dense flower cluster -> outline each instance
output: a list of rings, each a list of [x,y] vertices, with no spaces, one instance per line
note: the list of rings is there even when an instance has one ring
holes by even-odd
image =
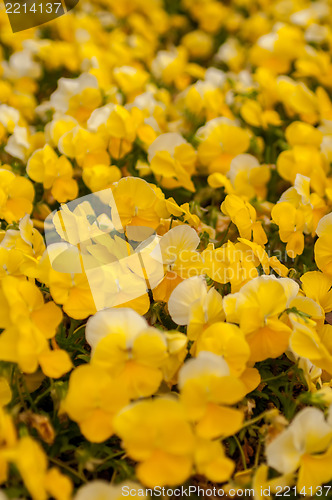
[[[302,495],[313,495],[332,480],[332,6],[330,0],[82,0],[70,13],[42,26],[12,34],[4,7],[0,7],[0,482],[6,498],[98,500],[122,498],[121,484],[129,485],[132,496],[145,487],[222,484],[224,491],[253,487],[256,500],[263,498],[264,487],[272,493],[287,485]],[[151,280],[144,270],[130,267],[130,274],[98,274],[96,270],[129,254],[140,263],[145,237],[136,248],[130,242],[143,233],[160,252],[158,272]],[[125,234],[119,234],[107,213],[98,213],[87,200],[69,210],[69,203],[92,193],[100,204],[110,192]],[[61,205],[63,216],[53,217],[56,234],[64,241],[52,247],[45,239],[49,222]],[[90,269],[81,267],[74,245],[83,241],[82,254]],[[53,264],[65,247],[66,255],[61,268]]]

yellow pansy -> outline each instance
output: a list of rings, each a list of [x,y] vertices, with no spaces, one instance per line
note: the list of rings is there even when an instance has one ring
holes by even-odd
[[[302,284],[302,288],[307,297],[309,297],[318,303],[323,309],[327,313],[332,311],[332,278],[318,271],[312,271],[306,273],[302,275],[300,279]]]
[[[314,181],[320,178],[324,173],[324,167],[323,158],[319,150],[323,137],[322,132],[307,123],[295,122],[288,126],[285,133],[287,141],[292,148],[281,152],[277,160],[277,168],[280,175],[289,182],[294,183],[297,174],[301,174],[310,178]]]
[[[305,408],[297,414],[287,429],[282,432],[270,443],[266,447],[267,464],[283,474],[293,473],[298,469],[297,490],[313,488],[314,492],[316,487],[331,480],[332,476],[331,468],[332,460],[332,449],[331,445],[332,437],[332,427],[329,420],[325,420],[323,412],[315,408]]]
[[[200,142],[198,149],[198,158],[202,165],[211,173],[216,172],[225,173],[229,170],[232,159],[238,155],[246,152],[249,147],[250,137],[248,130],[241,129],[237,122],[224,118],[219,117],[209,121],[209,122],[197,131],[197,136]]]
[[[57,271],[53,269],[50,269],[48,274],[47,281],[49,285],[51,294],[55,302],[62,305],[65,312],[71,317],[77,319],[83,319],[96,312],[96,308],[87,277],[84,273],[71,274]]]
[[[138,462],[136,469],[137,478],[145,485],[149,487],[180,484],[187,480],[191,474],[193,462],[194,437],[192,428],[186,417],[183,407],[176,399],[163,397],[159,397],[152,400],[144,400],[133,404],[119,412],[114,421],[114,425],[117,435],[121,438],[123,447],[131,458]]]
[[[166,270],[171,273],[174,280],[177,275],[184,279],[189,277],[196,276],[201,274],[202,262],[201,255],[196,249],[200,241],[197,232],[187,224],[182,224],[171,229],[161,238],[159,244],[162,261]]]
[[[287,307],[289,303],[298,293],[298,285],[290,279],[286,278],[277,279],[272,276],[262,276],[253,279],[241,287],[239,292],[225,296],[223,303],[227,321],[237,323],[245,334],[246,338],[251,350],[250,360],[255,361],[260,361],[272,357],[277,357],[283,353],[287,349],[291,332],[290,327],[280,320],[279,316]]]
[[[315,260],[318,267],[321,271],[329,277],[332,277],[332,214],[329,214],[323,217],[322,217],[318,224],[316,229],[316,233],[319,237],[315,244]]]
[[[221,209],[223,213],[229,216],[232,221],[237,227],[242,238],[249,240],[253,239],[253,241],[263,246],[267,242],[267,238],[260,222],[255,219],[257,217],[255,208],[249,203],[245,201],[240,197],[236,195],[230,194],[225,199],[221,205]]]
[[[192,145],[186,142],[184,138],[180,135],[175,133],[166,133],[158,136],[153,143],[149,146],[148,153],[148,158],[152,172],[165,188],[169,189],[182,186],[191,191],[195,191],[194,185],[191,179],[191,175],[195,172],[196,153]]]
[[[65,156],[58,157],[54,150],[49,145],[45,145],[43,149],[35,151],[28,161],[27,172],[31,179],[37,182],[42,183],[45,189],[50,189],[53,197],[60,202],[64,202],[76,198],[78,194],[78,187],[76,182],[73,178],[73,169],[71,164]]]
[[[197,342],[197,348],[196,352],[207,351],[211,352],[223,357],[226,361],[229,367],[231,375],[240,376],[245,369],[250,356],[250,349],[244,335],[238,326],[229,323],[221,322],[216,322],[211,325],[202,333]]]
[[[177,286],[171,294],[168,303],[168,309],[173,321],[180,325],[188,325],[187,332],[189,340],[197,340],[205,328],[218,321],[223,321],[225,316],[223,311],[221,295],[213,288],[208,289],[205,279],[202,277],[193,277],[185,280]]]
[[[105,189],[110,188],[114,182],[118,181],[121,177],[121,172],[118,167],[114,166],[102,165],[95,165],[90,167],[86,167],[83,171],[82,178],[87,187],[93,192],[99,191]]]
[[[233,473],[234,467],[234,462],[226,456],[222,444],[217,440],[211,440],[200,438],[198,438],[195,445],[194,460],[196,470],[198,474],[201,474],[211,481],[219,483],[227,481]]]
[[[67,413],[71,419],[77,422],[83,435],[91,442],[102,442],[109,438],[114,432],[113,421],[115,414],[129,402],[129,395],[124,384],[119,379],[112,377],[103,369],[93,364],[88,364],[77,367],[70,376],[68,393],[62,403],[61,409]]]
[[[4,219],[9,223],[17,221],[26,215],[31,213],[32,209],[32,204],[35,195],[32,183],[26,178],[21,176],[17,176],[12,172],[8,170],[0,168],[0,218]]]
[[[161,217],[168,217],[168,212],[166,209],[165,200],[160,196],[154,185],[148,183],[142,179],[133,177],[127,177],[122,179],[117,183],[115,183],[112,189],[115,203],[123,226],[145,226],[155,228],[159,225]]]
[[[227,194],[235,194],[247,200],[257,197],[263,199],[266,197],[267,188],[266,186],[270,178],[270,169],[268,165],[260,165],[258,161],[254,156],[247,154],[241,154],[243,155],[238,155],[231,161],[230,168],[226,175],[217,172],[208,176],[208,183],[212,188],[224,187]]]
[[[178,384],[180,391],[180,399],[184,406],[190,420],[195,423],[195,427],[197,435],[206,439],[211,439],[219,437],[225,437],[235,433],[240,429],[243,419],[242,411],[228,407],[238,402],[246,395],[246,387],[241,380],[230,374],[230,370],[226,361],[221,357],[213,353],[206,351],[201,351],[196,358],[190,359],[184,364],[179,373],[179,380]]]
[[[130,397],[135,398],[151,395],[157,391],[162,379],[162,367],[167,357],[167,343],[165,335],[157,329],[149,327],[145,320],[133,310],[123,308],[100,311],[88,320],[86,331],[86,337],[93,349],[92,354],[92,365],[108,371],[112,376],[116,376],[127,389]]]

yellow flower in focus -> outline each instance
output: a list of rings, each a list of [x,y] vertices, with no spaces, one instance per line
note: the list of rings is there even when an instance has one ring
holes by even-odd
[[[123,227],[128,226],[144,226],[157,228],[162,217],[167,217],[168,213],[164,199],[159,194],[156,187],[152,184],[148,183],[142,179],[134,177],[127,177],[122,179],[112,186],[113,194],[116,205]]]
[[[305,273],[301,276],[300,280],[302,284],[302,288],[307,297],[312,299],[318,303],[326,313],[332,311],[332,278],[318,271],[313,271]]]
[[[309,492],[311,487],[315,491],[316,487],[331,480],[332,476],[332,448],[331,444],[332,438],[332,428],[330,418],[326,422],[323,412],[316,408],[305,408],[297,414],[287,429],[282,432],[270,443],[266,447],[267,464],[283,474],[288,474],[294,472],[299,469],[297,483],[297,487],[299,491],[304,487]]]
[[[183,404],[189,419],[195,423],[195,429],[198,436],[207,439],[213,439],[219,437],[226,437],[235,433],[240,429],[243,419],[243,413],[239,410],[228,407],[238,402],[244,397],[247,392],[245,384],[235,376],[230,374],[230,370],[226,361],[221,357],[213,353],[206,351],[201,351],[196,358],[190,359],[184,364],[179,373],[179,380],[178,384],[180,391],[180,399]]]
[[[188,325],[187,332],[189,340],[197,340],[205,329],[213,323],[223,321],[225,317],[222,305],[222,297],[213,287],[208,289],[205,279],[197,276],[185,280],[177,286],[171,294],[168,303],[168,309],[173,321],[179,325]]]
[[[221,322],[215,322],[203,331],[197,342],[197,347],[196,351],[198,355],[202,351],[208,351],[223,357],[226,361],[230,370],[230,374],[239,377],[245,369],[250,356],[250,349],[243,333],[238,326],[229,323]]]
[[[253,279],[241,287],[239,292],[225,296],[223,300],[223,304],[227,321],[237,323],[245,335],[251,351],[250,360],[255,361],[261,361],[268,358],[274,358],[279,356],[286,351],[292,329],[279,319],[279,315],[286,309],[290,301],[297,295],[299,287],[295,282],[287,278],[283,278],[277,279],[271,276],[262,276]]]
[[[100,311],[87,321],[86,337],[92,348],[92,365],[102,368],[115,377],[119,379],[120,383],[126,388],[131,398],[148,397],[157,391],[163,378],[162,367],[167,358],[167,342],[164,333],[148,325],[144,318],[131,309],[120,308]]]
[[[165,235],[161,237],[159,244],[161,253],[162,261],[167,271],[171,273],[171,279],[175,280],[176,275],[177,275],[184,279],[202,274],[202,261],[201,256],[196,249],[200,241],[199,237],[196,231],[187,224],[181,224],[183,225],[176,226],[169,230]]]
[[[256,220],[256,210],[250,203],[245,201],[238,196],[231,194],[225,197],[225,199],[221,205],[221,209],[224,214],[229,216],[231,220],[237,227],[242,238],[249,240],[253,239],[253,241],[263,246],[267,242],[267,238],[260,222]]]

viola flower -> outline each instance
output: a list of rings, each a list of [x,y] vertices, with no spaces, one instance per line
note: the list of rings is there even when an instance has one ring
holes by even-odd
[[[299,287],[295,282],[287,278],[283,278],[277,279],[271,276],[261,276],[253,279],[241,287],[240,291],[234,294],[230,294],[224,297],[223,304],[227,321],[237,323],[245,334],[251,351],[250,359],[253,361],[260,361],[272,357],[278,357],[287,349],[291,332],[291,328],[278,317],[285,310],[292,299],[296,297]]]
[[[202,277],[193,277],[183,281],[172,292],[168,301],[168,309],[173,321],[179,325],[188,325],[187,332],[189,340],[197,340],[205,329],[210,325],[218,321],[223,321],[225,317],[222,305],[222,297],[213,287],[208,289],[205,279]]]
[[[211,174],[215,172],[225,173],[229,170],[231,162],[235,156],[246,152],[249,147],[250,135],[248,131],[241,128],[237,122],[224,118],[219,117],[209,121],[197,131],[197,137],[200,142],[198,149],[198,158],[200,162]]]
[[[332,277],[332,255],[331,250],[332,234],[331,230],[332,224],[332,214],[328,214],[321,218],[318,224],[316,229],[316,233],[319,237],[315,244],[315,258],[318,268],[325,274],[329,277]]]
[[[180,399],[183,404],[189,419],[195,423],[195,430],[198,436],[207,439],[213,439],[219,437],[225,437],[234,434],[240,429],[243,419],[242,411],[228,407],[239,402],[246,394],[246,386],[240,379],[230,374],[230,370],[226,361],[221,357],[208,351],[201,351],[197,357],[186,362],[181,369],[179,373],[179,379]]]
[[[191,191],[195,191],[195,187],[191,179],[191,175],[195,174],[196,153],[192,145],[188,143],[179,134],[171,133],[159,135],[149,147],[148,152],[148,159],[152,171],[155,175],[157,180],[166,188],[169,189],[181,186]]]
[[[54,199],[60,202],[64,202],[76,198],[78,194],[78,187],[76,182],[73,178],[73,169],[71,164],[65,156],[58,157],[54,151],[49,145],[45,145],[43,149],[35,151],[28,161],[27,172],[30,178],[37,182],[42,183],[45,189],[49,189]]]
[[[167,343],[165,335],[157,329],[149,327],[145,320],[133,310],[124,308],[110,309],[98,312],[87,322],[86,337],[92,348],[92,366],[101,367],[113,376],[118,378],[120,382],[127,390],[131,398],[136,398],[149,396],[156,392],[163,378],[162,367],[167,358]]]
[[[266,447],[266,453],[268,465],[281,473],[286,474],[294,472],[298,470],[297,489],[299,490],[312,487],[314,489],[318,486],[331,480],[331,451],[332,430],[330,418],[326,421],[323,412],[315,408],[305,408],[297,414],[287,429],[282,432],[270,443]]]
[[[83,435],[90,441],[99,443],[104,441],[110,437],[114,432],[113,420],[118,411],[129,403],[129,395],[122,381],[109,375],[105,370],[94,364],[88,364],[77,367],[72,373],[69,382],[69,387],[68,392],[61,405],[61,411],[67,413],[71,419],[77,422]],[[86,395],[82,399],[82,390]]]
[[[32,212],[33,205],[32,205],[35,195],[32,183],[24,177],[18,176],[6,169],[0,168],[0,217],[9,223],[17,221],[26,215]]]
[[[234,194],[248,200],[252,199],[256,196],[261,199],[265,199],[267,190],[266,186],[270,178],[270,169],[268,165],[260,165],[258,161],[253,155],[246,154],[236,156],[231,162],[230,168],[226,175],[217,172],[208,176],[208,182],[211,187],[215,188],[224,187],[227,194]]]
[[[231,220],[237,227],[241,237],[249,240],[253,239],[253,241],[263,246],[267,242],[267,238],[260,221],[256,220],[257,215],[254,207],[250,203],[235,195],[231,194],[225,197],[225,199],[221,205],[221,209],[224,214],[229,216]]]
[[[132,459],[138,462],[136,469],[137,478],[145,485],[149,487],[168,485],[177,485],[183,483],[190,476],[193,464],[194,436],[191,426],[186,417],[183,407],[176,399],[169,397],[161,397],[150,400],[145,400],[137,402],[125,408],[119,412],[114,421],[115,430],[121,439],[124,448]]]

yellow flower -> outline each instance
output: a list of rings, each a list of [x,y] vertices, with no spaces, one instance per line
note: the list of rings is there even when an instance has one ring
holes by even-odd
[[[215,322],[203,331],[197,342],[196,351],[198,355],[202,351],[208,351],[223,357],[226,361],[230,370],[230,374],[239,377],[244,371],[250,356],[250,349],[244,335],[238,326],[229,323],[221,322]]]
[[[230,294],[224,297],[223,303],[227,321],[237,323],[245,334],[251,351],[250,359],[253,361],[261,361],[270,357],[274,358],[280,356],[287,349],[291,332],[290,327],[280,320],[279,316],[287,307],[289,303],[298,293],[298,285],[290,279],[286,278],[277,279],[271,276],[262,276],[253,279],[241,287],[240,291],[234,294]]]
[[[213,287],[208,290],[206,282],[203,277],[193,277],[185,280],[177,286],[171,294],[168,303],[168,310],[174,322],[180,325],[188,325],[187,332],[189,340],[197,340],[205,328],[218,321],[223,321],[225,317],[222,305],[222,297]]]
[[[93,192],[99,191],[105,189],[110,188],[114,182],[118,181],[121,177],[121,172],[118,167],[114,166],[102,165],[96,165],[89,167],[84,168],[82,175],[82,178],[86,186]]]
[[[316,193],[310,194],[310,178],[300,174],[296,174],[294,186],[284,191],[278,202],[273,208],[271,213],[272,219],[279,227],[279,232],[281,241],[287,242],[286,250],[289,256],[293,258],[297,255],[301,255],[304,248],[304,238],[303,233],[313,235],[318,221],[326,212],[326,206],[324,202]]]
[[[188,51],[191,56],[196,59],[204,59],[208,57],[212,51],[213,47],[213,40],[211,36],[205,32],[201,30],[194,30],[186,34],[182,39],[181,43]]]
[[[167,357],[167,343],[165,335],[157,329],[149,327],[145,319],[131,309],[121,308],[100,311],[87,321],[86,337],[92,348],[92,365],[108,371],[112,376],[116,376],[127,389],[131,398],[136,398],[151,395],[157,391],[162,379],[162,367]]]
[[[218,117],[210,121],[197,131],[197,137],[200,142],[198,149],[198,158],[202,165],[207,168],[209,173],[218,172],[225,173],[229,170],[232,159],[236,156],[245,152],[249,148],[250,138],[249,132],[243,129],[235,122],[226,118],[220,118]]]
[[[112,377],[103,369],[93,364],[88,364],[77,367],[70,376],[68,393],[62,403],[61,410],[66,412],[73,421],[77,422],[83,435],[91,442],[102,442],[109,438],[114,432],[113,421],[115,414],[129,402],[129,396],[125,386],[119,379]]]
[[[56,303],[63,305],[63,310],[71,317],[75,319],[83,319],[96,312],[96,308],[86,275],[82,273],[78,274],[71,274],[62,272],[58,272],[53,269],[50,269],[48,279],[50,290],[52,297]]]
[[[166,383],[171,387],[177,383],[177,378],[178,372],[184,361],[188,353],[187,347],[188,345],[188,340],[187,336],[174,330],[173,332],[172,330],[165,333],[167,344],[168,356],[163,364],[162,371],[163,369],[163,377]]]
[[[318,303],[324,309],[325,313],[332,311],[332,278],[318,271],[312,271],[306,273],[301,276],[300,280],[302,283],[302,288],[307,297],[309,297]]]
[[[56,500],[70,500],[73,488],[70,479],[63,475],[57,468],[48,469],[47,458],[41,446],[29,436],[25,436],[18,440],[12,418],[0,408],[0,435],[1,439],[0,452],[0,484],[4,483],[8,478],[9,469],[8,464],[11,463],[16,467],[23,481],[33,500],[46,500],[50,495]]]
[[[181,484],[187,480],[191,473],[193,462],[194,436],[191,426],[187,420],[182,406],[176,399],[163,397],[141,401],[133,404],[119,412],[113,421],[116,432],[121,439],[124,448],[130,457],[139,463],[136,469],[137,478],[145,485],[149,487],[169,485],[170,486]]]
[[[270,169],[268,165],[260,165],[258,161],[253,155],[246,154],[236,156],[231,162],[230,168],[226,175],[217,172],[208,176],[208,183],[212,188],[224,187],[227,194],[234,194],[241,197],[246,200],[249,200],[256,197],[263,199],[266,197],[267,188],[266,186],[270,178]]]
[[[256,220],[256,210],[250,203],[233,194],[229,194],[225,199],[221,205],[222,212],[230,217],[232,222],[237,226],[241,237],[251,241],[252,237],[253,241],[263,246],[267,242],[267,238],[260,222]]]
[[[315,258],[318,268],[325,274],[332,279],[332,214],[328,214],[323,217],[319,222],[316,229],[316,232],[319,237],[315,244]]]
[[[314,179],[324,175],[323,162],[323,158],[319,150],[323,137],[322,132],[307,123],[295,122],[288,126],[285,133],[287,141],[290,145],[291,149],[281,152],[277,160],[277,168],[280,175],[291,183],[295,183],[296,174],[300,174]]]
[[[189,419],[195,423],[196,432],[198,436],[206,439],[210,439],[229,436],[235,433],[240,429],[243,419],[243,413],[239,410],[228,407],[238,402],[246,395],[246,387],[241,380],[230,374],[230,370],[228,364],[222,357],[207,351],[201,351],[196,358],[190,359],[184,364],[179,373],[179,379],[180,399],[186,410]]]
[[[201,270],[202,266],[202,260],[200,254],[196,249],[200,241],[197,232],[187,224],[183,224],[174,227],[161,237],[159,244],[162,261],[166,270],[171,273],[174,279],[177,275],[184,279],[202,274]]]
[[[89,165],[99,163],[109,163],[109,156],[106,151],[107,147],[107,141],[101,134],[93,133],[78,125],[73,128],[70,127],[60,138],[58,142],[58,148],[61,153],[69,158],[76,160],[79,166],[85,166],[86,162]]]
[[[33,227],[33,223],[27,214],[19,221],[19,229],[7,229],[4,237],[0,245],[0,256],[3,271],[0,274],[6,275],[7,274],[16,276],[20,276],[24,275],[30,277],[36,277],[38,264],[45,250],[45,246],[43,238],[39,231]]]
[[[49,145],[45,145],[43,149],[35,151],[28,161],[27,172],[31,179],[37,182],[42,183],[45,189],[50,189],[53,197],[60,202],[64,202],[76,198],[78,194],[78,187],[76,182],[73,178],[73,169],[71,164],[65,156],[58,157],[54,151]]]
[[[153,173],[165,188],[170,189],[182,186],[191,191],[195,192],[195,187],[191,179],[191,175],[195,172],[196,153],[192,145],[186,142],[180,134],[172,133],[160,134],[149,147],[148,152],[148,159]]]
[[[17,221],[26,215],[31,213],[32,209],[32,204],[35,195],[32,183],[27,179],[21,176],[16,176],[12,171],[0,168],[0,218],[4,219],[9,223]]]
[[[244,103],[241,107],[241,114],[242,118],[246,121],[246,123],[255,127],[261,127],[265,129],[269,127],[269,125],[277,126],[281,125],[281,120],[279,115],[276,111],[272,109],[268,109],[264,110],[259,102],[251,99],[246,99]]]
[[[152,184],[148,183],[142,179],[133,177],[127,177],[122,179],[113,186],[113,194],[116,205],[123,227],[131,225],[134,226],[145,226],[155,228],[159,225],[161,217],[168,217],[168,212],[166,209],[165,201],[159,194],[156,187]]]
[[[277,86],[280,101],[284,104],[288,116],[292,117],[299,115],[302,120],[310,124],[316,123],[318,116],[318,103],[316,95],[302,82],[297,82],[286,76],[282,75],[277,78]]]
[[[233,461],[226,456],[221,443],[217,440],[209,440],[198,438],[196,442],[194,456],[195,467],[198,474],[201,474],[211,481],[219,483],[227,481],[232,474],[235,466]]]
[[[76,119],[79,123],[85,123],[90,116],[93,110],[99,106],[102,102],[101,94],[99,89],[93,88],[84,88],[81,92],[74,95],[70,97],[68,104],[68,108],[67,113]]]
[[[281,473],[286,474],[292,473],[299,469],[297,483],[297,487],[299,491],[303,488],[307,489],[312,488],[314,492],[316,487],[331,480],[332,476],[332,448],[331,444],[332,438],[332,427],[330,423],[330,417],[326,422],[323,412],[315,408],[305,408],[297,414],[288,428],[281,433],[270,443],[266,447],[266,453],[268,465]]]
[[[132,66],[123,66],[113,69],[113,75],[116,83],[123,92],[131,98],[139,93],[143,92],[145,85],[149,78],[149,74],[141,68],[136,68]]]

